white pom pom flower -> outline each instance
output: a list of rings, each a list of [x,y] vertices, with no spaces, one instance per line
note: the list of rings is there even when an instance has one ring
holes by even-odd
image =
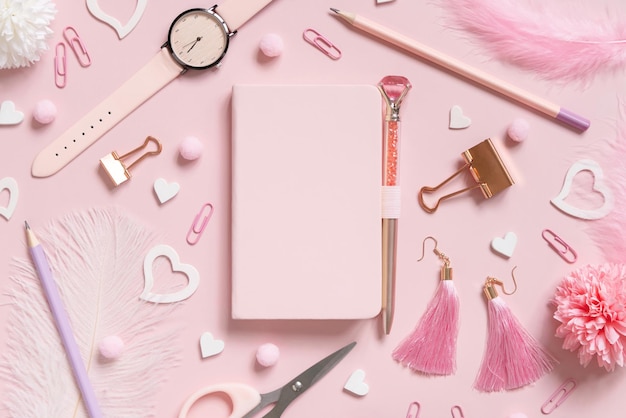
[[[48,0],[0,0],[0,69],[7,68],[13,68],[28,67],[34,62],[38,61],[42,52],[48,49],[47,40],[53,32],[49,26],[57,12],[55,4]]]

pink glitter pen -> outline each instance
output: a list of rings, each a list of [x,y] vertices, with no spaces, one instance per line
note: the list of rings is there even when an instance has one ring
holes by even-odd
[[[385,77],[379,82],[378,86],[386,105],[383,133],[382,213],[382,302],[383,330],[385,334],[389,334],[393,320],[395,295],[396,256],[398,220],[400,212],[399,161],[399,124],[400,120],[399,114],[401,102],[411,88],[410,83],[406,77],[389,75]]]

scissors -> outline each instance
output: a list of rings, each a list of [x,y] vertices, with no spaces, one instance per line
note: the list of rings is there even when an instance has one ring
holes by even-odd
[[[188,398],[182,408],[178,418],[186,418],[189,411],[193,404],[201,398],[216,393],[224,393],[231,399],[232,413],[228,418],[250,418],[256,415],[268,405],[276,404],[263,418],[278,418],[290,404],[337,365],[352,349],[357,343],[352,342],[321,360],[291,380],[283,386],[269,393],[261,394],[253,388],[245,384],[237,383],[228,383],[212,385],[199,390]]]

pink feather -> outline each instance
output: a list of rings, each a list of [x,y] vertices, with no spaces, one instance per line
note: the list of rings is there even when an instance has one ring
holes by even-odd
[[[599,73],[611,73],[623,69],[626,62],[626,22],[620,13],[606,11],[604,16],[591,17],[590,10],[586,10],[577,4],[561,3],[560,8],[556,5],[527,0],[447,0],[438,2],[448,13],[451,26],[470,33],[497,59],[517,65],[524,69],[535,72],[545,79],[555,80],[588,82]]]
[[[617,123],[617,134],[615,139],[608,143],[608,148],[602,151],[608,155],[604,157],[602,166],[606,174],[605,181],[613,192],[615,204],[612,211],[605,217],[587,225],[589,234],[608,262],[619,263],[626,263],[626,183],[623,179],[626,179],[626,104],[625,100],[619,100],[619,119]]]
[[[484,392],[490,392],[516,389],[534,382],[553,369],[556,361],[527,331],[513,314],[502,298],[498,297],[488,300],[488,332],[487,345],[479,372],[474,384],[475,389]]]
[[[415,329],[394,351],[392,355],[393,359],[414,370],[422,373],[436,375],[449,375],[454,373],[456,369],[456,344],[458,333],[459,302],[457,292],[452,280],[441,280],[434,296],[428,305],[426,310]]]

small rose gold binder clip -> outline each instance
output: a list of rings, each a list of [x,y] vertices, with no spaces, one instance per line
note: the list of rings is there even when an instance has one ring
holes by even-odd
[[[426,186],[421,188],[418,194],[418,200],[421,207],[428,213],[434,213],[437,209],[442,201],[448,199],[465,192],[475,189],[480,189],[485,199],[489,199],[514,184],[513,180],[507,169],[501,159],[491,140],[489,138],[462,153],[462,156],[466,162],[459,170],[435,187],[430,187]],[[477,184],[445,195],[437,200],[434,206],[428,206],[424,200],[424,194],[436,192],[460,174],[467,168]]]
[[[161,143],[155,138],[151,136],[148,136],[142,145],[120,156],[114,151],[100,159],[100,164],[106,172],[116,187],[117,186],[131,178],[130,168],[146,157],[160,154],[162,147]],[[127,165],[123,160],[148,146],[151,141],[157,146],[156,150],[147,152],[143,154],[133,162]]]

